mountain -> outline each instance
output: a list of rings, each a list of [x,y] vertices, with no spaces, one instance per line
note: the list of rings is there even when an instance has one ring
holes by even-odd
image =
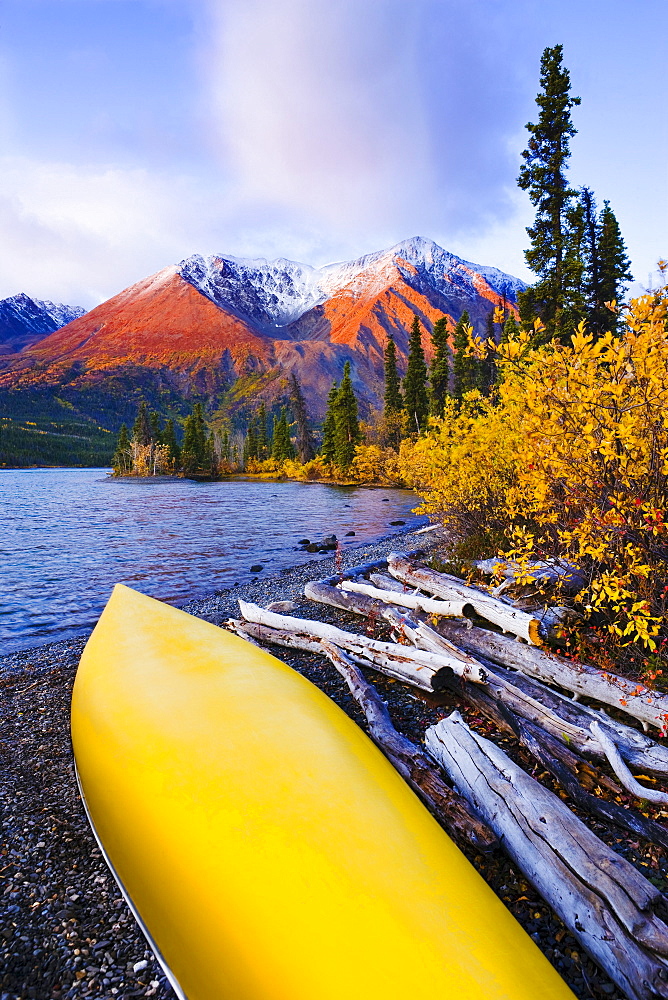
[[[17,353],[74,320],[84,315],[86,311],[80,307],[54,303],[49,301],[34,300],[24,293],[0,300],[0,355]]]
[[[446,313],[454,324],[466,308],[477,333],[484,335],[488,313],[498,304],[513,309],[523,282],[494,268],[476,265],[458,258],[431,241],[417,237],[359,259],[317,268],[284,259],[271,261],[194,255],[141,281],[16,354],[0,358],[0,412],[21,420],[74,418],[91,421],[99,428],[116,431],[122,421],[130,424],[142,399],[165,416],[182,417],[198,399],[206,404],[210,417],[228,417],[242,425],[261,397],[270,407],[285,399],[290,371],[298,375],[313,419],[321,420],[332,380],[340,378],[345,362],[350,360],[353,380],[363,416],[383,403],[383,353],[390,334],[395,340],[400,368],[405,365],[411,324],[416,313],[423,324],[425,351],[430,354],[429,332],[437,318]]]

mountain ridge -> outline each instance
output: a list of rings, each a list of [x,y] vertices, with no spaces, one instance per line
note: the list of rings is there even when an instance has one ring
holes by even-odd
[[[516,296],[525,283],[492,267],[471,264],[422,237],[414,237],[385,250],[319,268],[282,258],[273,261],[195,254],[129,286],[110,299],[12,355],[0,356],[0,415],[34,421],[35,412],[51,420],[76,417],[116,432],[121,422],[131,423],[142,400],[165,417],[183,418],[195,402],[203,402],[209,417],[242,428],[260,400],[274,410],[288,399],[290,373],[298,376],[312,421],[322,420],[330,387],[348,362],[363,419],[382,406],[384,349],[390,336],[395,340],[400,373],[406,368],[410,329],[415,315],[421,320],[426,358],[433,351],[429,333],[438,317],[447,315],[451,329],[466,308],[477,335],[485,336],[490,310],[499,305],[516,312]]]
[[[16,295],[0,300],[0,356],[17,353],[77,318],[85,315],[86,310],[81,307],[32,298],[22,291]]]

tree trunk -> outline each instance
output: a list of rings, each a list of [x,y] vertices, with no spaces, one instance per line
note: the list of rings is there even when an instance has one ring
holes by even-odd
[[[474,627],[466,628],[457,623],[443,619],[437,630],[473,656],[482,656],[494,662],[521,672],[548,684],[552,684],[579,695],[597,700],[660,730],[664,730],[668,721],[668,697],[645,686],[614,674],[525,645],[498,634]]]
[[[507,632],[525,640],[532,645],[540,645],[545,637],[541,635],[539,619],[483,592],[467,585],[457,578],[438,573],[425,567],[417,565],[405,556],[394,553],[387,558],[390,572],[394,577],[413,586],[418,587],[446,601],[460,601],[471,606],[477,615],[495,624]]]
[[[454,784],[493,829],[507,853],[597,963],[632,1000],[651,1000],[668,995],[668,928],[659,914],[666,911],[662,894],[621,857],[603,843],[554,795],[525,773],[494,744],[471,731],[456,712],[426,732],[427,747],[444,768]]]
[[[457,656],[444,652],[435,653],[377,640],[347,632],[325,623],[277,614],[240,600],[239,605],[243,618],[247,621],[268,626],[275,629],[305,634],[309,636],[327,640],[344,649],[363,654],[368,662],[386,663],[398,671],[401,678],[426,690],[433,690],[431,679],[438,670],[445,667],[474,682],[483,683],[485,679],[485,671],[472,657]]]

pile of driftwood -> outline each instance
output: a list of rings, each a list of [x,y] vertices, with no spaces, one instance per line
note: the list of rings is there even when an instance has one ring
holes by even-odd
[[[526,773],[499,747],[472,730],[457,711],[426,731],[425,748],[417,746],[394,728],[384,703],[358,667],[368,667],[426,691],[453,691],[511,735],[558,781],[578,809],[668,849],[668,829],[639,812],[591,793],[596,783],[614,789],[614,782],[595,767],[605,760],[627,791],[643,800],[668,804],[668,794],[639,783],[630,770],[668,779],[668,749],[651,738],[650,730],[666,731],[668,697],[643,685],[545,651],[559,614],[530,614],[459,579],[421,566],[410,554],[393,556],[305,586],[307,598],[390,625],[395,641],[381,641],[316,621],[292,617],[240,601],[242,618],[227,625],[249,640],[304,650],[327,656],[339,671],[366,716],[370,735],[456,841],[490,850],[500,845],[595,961],[632,1000],[668,997],[668,900],[627,861],[607,846],[552,792]],[[641,723],[644,731],[578,701],[583,696]]]

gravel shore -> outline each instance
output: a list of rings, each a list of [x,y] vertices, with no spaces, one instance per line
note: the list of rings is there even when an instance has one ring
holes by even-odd
[[[69,703],[77,665],[86,637],[12,654],[0,659],[0,719],[3,760],[0,787],[4,836],[0,857],[0,1000],[59,1000],[79,997],[108,998],[154,997],[158,1000],[173,1000],[174,995],[104,863],[88,825],[76,788],[69,732]],[[557,919],[500,852],[484,857],[471,850],[468,856],[567,981],[577,997],[622,1000],[624,995],[598,971]],[[336,572],[331,557],[186,604],[183,609],[218,625],[238,613],[238,597],[263,605],[275,600],[292,600],[300,605],[294,614],[352,626],[353,616],[304,600],[304,583]],[[454,704],[449,697],[425,696],[389,679],[372,676],[389,707],[396,727],[418,742],[427,728],[448,712]],[[319,657],[281,649],[276,654],[318,685],[361,725],[364,721],[334,668]],[[666,891],[666,859],[661,851],[616,836],[592,823],[594,830]],[[422,534],[412,532],[346,551],[342,559],[345,567],[383,557],[389,552],[438,545],[438,532]],[[488,724],[463,709],[468,721],[489,736]],[[519,760],[522,752],[508,740],[498,741]]]

